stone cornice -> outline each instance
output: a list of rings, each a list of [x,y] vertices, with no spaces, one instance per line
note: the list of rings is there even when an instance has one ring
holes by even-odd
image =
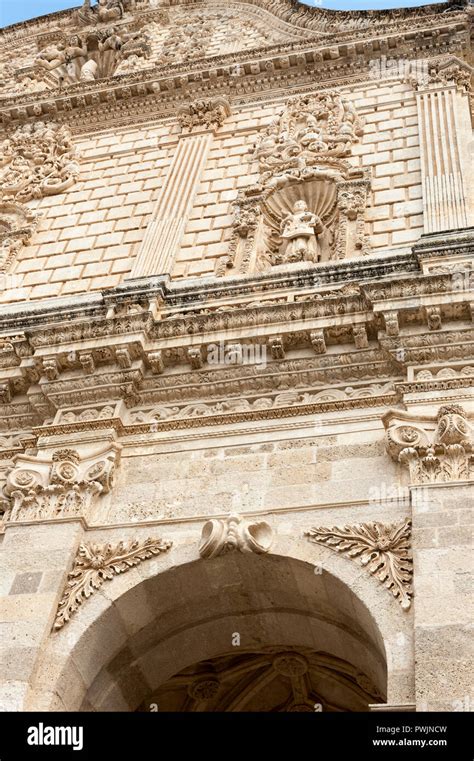
[[[346,40],[347,33],[338,34],[336,39],[327,38],[321,45],[321,36],[283,45],[276,45],[219,56],[208,57],[170,66],[153,66],[138,73],[118,76],[92,83],[79,83],[62,90],[51,90],[0,98],[0,118],[4,125],[34,117],[49,118],[68,124],[77,132],[104,127],[111,123],[124,124],[137,122],[137,110],[142,120],[174,115],[177,102],[188,99],[190,86],[196,95],[203,97],[211,91],[242,98],[269,91],[282,90],[304,84],[311,86],[316,74],[319,82],[352,82],[370,79],[369,63],[384,55],[400,54],[405,43],[411,58],[446,56],[458,52],[468,45],[467,36],[463,43],[458,31],[466,36],[467,17],[456,15],[456,24],[449,15],[437,13],[438,27],[414,32],[412,23],[406,30],[399,29],[393,34],[383,32],[379,29],[361,30]],[[238,64],[239,75],[234,74]]]
[[[425,21],[446,13],[453,14],[465,13],[468,7],[468,0],[449,0],[443,3],[426,4],[422,6],[392,9],[345,11],[306,6],[296,0],[240,0],[238,4],[267,11],[277,19],[295,28],[320,33],[343,32],[345,27],[355,31],[366,31],[369,26],[399,25],[405,23],[412,24],[418,20]],[[4,28],[0,33],[4,37],[20,37],[41,33],[44,27],[48,28],[53,24],[60,26],[71,21],[74,13],[80,8],[79,4],[68,9],[14,24]],[[180,6],[198,8],[207,5],[200,0],[163,0],[159,8],[151,9],[147,0],[138,0],[135,8],[126,9],[136,14],[148,15],[155,10],[163,11],[168,8],[176,8]]]

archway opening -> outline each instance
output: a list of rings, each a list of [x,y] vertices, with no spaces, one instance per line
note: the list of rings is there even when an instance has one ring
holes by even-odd
[[[81,635],[63,671],[57,692],[69,690],[75,678],[76,707],[88,711],[176,710],[181,711],[291,711],[296,710],[349,711],[368,710],[369,703],[384,702],[387,689],[387,670],[383,640],[370,612],[353,591],[334,576],[306,562],[277,555],[233,554],[187,563],[149,577],[122,594]]]

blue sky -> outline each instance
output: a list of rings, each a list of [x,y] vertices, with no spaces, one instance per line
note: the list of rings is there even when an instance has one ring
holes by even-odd
[[[0,0],[0,27],[56,11],[78,6],[82,4],[81,0]],[[307,0],[306,5],[320,5],[324,8],[337,10],[344,9],[348,10],[363,9],[374,9],[413,6],[428,4],[430,0],[321,0]]]

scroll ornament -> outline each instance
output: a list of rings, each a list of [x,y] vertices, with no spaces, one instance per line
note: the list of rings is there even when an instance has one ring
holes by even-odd
[[[58,606],[53,629],[61,629],[70,619],[72,615],[95,591],[100,589],[104,581],[111,580],[116,575],[126,572],[143,561],[166,551],[172,546],[172,542],[149,538],[144,541],[132,540],[128,542],[121,542],[116,545],[93,543],[84,543],[80,545],[73,568],[69,574],[65,589]]]
[[[372,522],[349,526],[326,528],[313,528],[305,534],[311,542],[322,544],[339,553],[344,553],[351,559],[358,558],[361,564],[385,586],[400,603],[403,609],[407,610],[411,606],[413,572],[410,545],[411,521],[406,520],[398,524],[385,524],[378,522]]]
[[[99,495],[109,493],[113,486],[115,470],[120,460],[120,446],[110,445],[91,456],[82,458],[76,450],[68,449],[61,449],[54,452],[51,460],[19,454],[14,460],[14,464],[7,475],[5,493],[11,500],[10,521],[46,520],[87,515]]]
[[[223,519],[212,519],[206,522],[203,528],[199,548],[199,553],[202,558],[211,558],[237,550],[241,552],[254,552],[258,554],[266,553],[270,550],[273,540],[273,531],[270,525],[265,521],[253,522],[245,521],[240,515],[231,515]]]

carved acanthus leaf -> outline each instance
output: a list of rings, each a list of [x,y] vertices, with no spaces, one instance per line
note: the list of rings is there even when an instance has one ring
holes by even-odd
[[[82,543],[79,548],[73,568],[69,574],[64,592],[58,606],[54,624],[54,629],[61,629],[71,616],[94,591],[98,590],[106,580],[111,580],[115,575],[126,572],[143,561],[166,551],[172,546],[172,542],[149,538],[142,542],[135,540],[127,542],[121,542],[116,545],[92,543],[93,544]]]
[[[314,528],[305,533],[311,542],[322,544],[340,553],[345,553],[351,559],[358,558],[361,564],[387,588],[400,603],[403,609],[407,609],[411,606],[413,569],[410,547],[411,521],[403,521],[398,524],[385,524],[378,522],[364,523],[350,526],[326,528]]]

